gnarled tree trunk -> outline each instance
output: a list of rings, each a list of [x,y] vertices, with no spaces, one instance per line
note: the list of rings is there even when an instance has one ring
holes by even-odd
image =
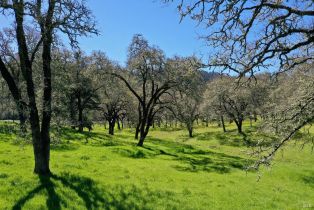
[[[242,134],[243,133],[242,128],[243,119],[241,118],[237,118],[239,119],[235,120],[236,126],[237,124],[238,133]]]
[[[114,119],[112,119],[108,121],[109,123],[109,133],[110,135],[114,135],[114,129],[116,120]]]
[[[225,124],[223,115],[221,115],[220,118],[221,118],[221,122],[223,130],[223,132],[226,132]]]

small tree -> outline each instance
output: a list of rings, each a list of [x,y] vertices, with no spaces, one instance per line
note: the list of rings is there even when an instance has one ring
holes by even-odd
[[[169,66],[170,64],[175,71],[177,71],[178,76],[176,77],[179,78],[178,84],[171,92],[170,102],[171,106],[169,108],[172,112],[175,118],[177,118],[180,122],[184,123],[189,133],[189,137],[193,137],[193,129],[195,120],[199,117],[199,111],[200,105],[202,101],[202,95],[204,87],[204,82],[199,71],[200,65],[198,59],[194,57],[190,57],[182,58],[177,57],[169,61]]]
[[[121,120],[125,117],[128,104],[132,100],[130,95],[129,94],[129,93],[125,88],[124,84],[117,78],[112,76],[108,76],[106,82],[105,86],[100,92],[101,96],[101,100],[100,109],[106,121],[108,121],[109,127],[109,133],[110,135],[114,135],[114,129],[115,125],[118,120]]]
[[[165,67],[165,57],[163,52],[158,48],[149,45],[147,40],[141,35],[135,35],[128,50],[128,60],[127,71],[132,79],[126,79],[124,76],[117,72],[110,73],[113,75],[122,80],[126,86],[136,98],[139,104],[138,108],[139,116],[138,130],[140,135],[138,146],[143,146],[144,141],[149,131],[149,129],[152,125],[155,114],[161,109],[160,104],[160,98],[175,84],[168,73],[167,69]]]
[[[82,55],[82,52],[77,52],[74,56],[74,62],[70,69],[71,69],[70,73],[69,78],[71,85],[67,86],[68,88],[68,96],[69,100],[67,104],[70,112],[70,115],[73,126],[78,126],[79,132],[83,132],[84,126],[88,124],[87,114],[85,112],[98,109],[99,101],[99,95],[97,91],[102,88],[102,85],[98,84],[96,71],[92,68],[91,63],[91,58]]]
[[[240,84],[236,82],[235,78],[229,77],[223,76],[225,77],[220,77],[209,83],[207,89],[206,94],[206,98],[209,104],[213,109],[220,119],[224,132],[225,130],[224,115],[229,116],[227,117],[234,121],[237,127],[239,133],[243,133],[242,126],[244,120],[247,114],[250,103],[250,90],[246,87],[247,83]]]
[[[224,110],[222,97],[223,97],[225,87],[221,84],[221,77],[219,77],[212,81],[207,84],[206,89],[204,94],[204,98],[202,106],[203,106],[203,112],[206,112],[206,115],[210,115],[211,119],[218,121],[218,125],[221,125],[223,129],[223,132],[226,132],[225,121],[226,112]]]

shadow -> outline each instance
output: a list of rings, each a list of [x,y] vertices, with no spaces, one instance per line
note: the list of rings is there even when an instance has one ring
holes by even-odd
[[[239,134],[242,135],[243,139],[244,142],[246,146],[253,146],[253,141],[252,143],[251,139],[246,133],[243,132]]]
[[[214,141],[216,140],[221,145],[236,147],[241,147],[245,146],[248,147],[265,146],[269,146],[277,142],[278,140],[279,139],[274,136],[268,135],[267,134],[258,132],[252,128],[250,128],[244,133],[238,134],[237,130],[231,131],[233,130],[229,130],[226,132],[215,131],[213,132],[206,132],[194,135],[196,139],[202,141]]]
[[[87,209],[91,209],[100,207],[100,203],[104,203],[107,202],[103,199],[102,194],[102,190],[98,189],[96,185],[92,179],[78,176],[74,175],[71,175],[67,173],[62,176],[51,175],[53,179],[59,181],[67,188],[69,188],[77,193],[77,194],[84,202]]]
[[[145,146],[141,147],[114,148],[113,151],[119,154],[124,157],[133,158],[153,158],[161,155],[166,156],[172,159],[176,163],[173,167],[179,171],[194,172],[204,171],[205,172],[228,173],[233,169],[245,170],[248,165],[252,164],[252,160],[217,152],[206,150],[197,149],[190,145],[177,142],[173,142],[154,138],[149,139],[150,144],[146,143]]]
[[[0,163],[0,165],[12,165],[14,164],[10,161],[5,160],[1,160]]]
[[[52,144],[51,147],[52,150],[60,151],[75,150],[79,149],[79,144],[72,144],[72,142],[79,142],[83,144],[88,144],[92,146],[101,147],[105,146],[106,147],[118,146],[129,145],[135,145],[135,143],[134,142],[126,141],[127,138],[130,138],[130,136],[119,134],[113,136],[103,132],[96,132],[92,131],[90,132],[86,131],[80,132],[76,130],[69,128],[62,128],[60,133],[61,141],[55,144]]]
[[[28,192],[28,194],[17,201],[16,204],[11,208],[14,210],[21,210],[22,208],[26,203],[28,201],[36,196],[36,194],[40,193],[41,191],[46,190],[47,194],[47,196],[46,205],[49,210],[60,210],[61,208],[61,199],[55,190],[55,186],[53,182],[52,181],[53,178],[48,176],[39,176],[40,183],[41,184],[32,190],[33,191]]]
[[[246,142],[247,138],[247,136],[239,134],[235,131],[227,130],[229,131],[223,132],[219,131],[211,132],[207,132],[194,135],[197,140],[206,141],[214,141],[216,140],[221,145],[231,146],[236,147],[247,146]]]
[[[68,188],[75,192],[83,201],[87,209],[92,209],[99,208],[101,203],[105,203],[106,202],[103,197],[101,191],[97,188],[92,179],[87,178],[73,175],[66,173],[61,176],[56,175],[46,176],[39,176],[40,181],[40,185],[35,188],[31,191],[27,193],[27,195],[18,200],[12,209],[15,210],[21,210],[25,203],[33,198],[42,191],[46,189],[47,195],[46,205],[49,210],[57,210],[61,209],[61,205],[66,203],[60,197],[55,190],[56,186],[53,182],[59,182],[66,188]]]
[[[153,131],[163,131],[167,132],[172,131],[179,131],[185,128],[181,127],[156,127],[151,129]]]
[[[75,145],[70,143],[59,143],[57,144],[52,144],[51,146],[51,150],[60,151],[68,151],[75,150],[79,149],[79,145]]]
[[[74,129],[66,127],[64,127],[59,131],[60,133],[61,138],[67,140],[84,141],[92,135],[92,132],[85,131],[81,132],[78,131]]]
[[[10,176],[8,174],[4,173],[0,173],[0,179],[6,179]]]
[[[176,169],[180,171],[193,172],[197,172],[202,171],[206,172],[229,173],[232,169],[236,169],[245,170],[247,166],[253,163],[253,160],[244,158],[237,156],[228,155],[223,153],[211,151],[212,150],[203,150],[196,148],[191,145],[178,142],[174,142],[155,138],[149,138],[150,144],[146,144],[141,148],[136,147],[132,150],[128,148],[128,152],[123,155],[125,156],[132,157],[132,155],[136,154],[136,151],[141,151],[141,158],[151,158],[158,155],[162,155],[167,156],[178,163],[179,161],[179,165],[172,166]]]
[[[182,156],[178,159],[181,160],[182,164],[173,167],[180,171],[193,172],[197,172],[201,171],[208,172],[214,172],[222,174],[225,173],[230,173],[232,169],[236,169],[245,170],[246,166],[248,166],[251,161],[249,160],[234,156],[229,156],[224,154],[214,153],[209,157],[193,156],[189,157],[185,156]]]
[[[131,147],[124,148],[126,147],[118,147],[113,149],[112,151],[118,154],[119,154],[124,157],[132,158],[136,159],[147,158],[152,158],[160,153],[156,151],[145,148],[147,147],[142,147],[133,146],[133,147],[129,148]]]
[[[47,192],[46,208],[50,210],[58,210],[64,208],[78,208],[82,205],[87,209],[117,209],[121,210],[136,209],[154,209],[154,206],[149,206],[161,199],[169,199],[172,203],[167,205],[172,209],[176,209],[176,205],[180,202],[174,200],[174,193],[170,191],[150,191],[147,187],[139,188],[133,185],[129,186],[123,186],[119,185],[111,186],[107,186],[105,190],[99,187],[92,179],[67,173],[63,173],[61,176],[57,175],[52,175],[49,177],[45,177],[39,176],[40,184],[17,201],[15,205],[11,208],[14,210],[21,210],[25,204],[39,194],[44,190]],[[78,203],[75,196],[77,196],[82,202],[82,204]],[[69,190],[75,193],[69,193]]]
[[[303,175],[302,180],[305,184],[310,186],[314,188],[314,174],[313,171],[310,175],[304,176]]]

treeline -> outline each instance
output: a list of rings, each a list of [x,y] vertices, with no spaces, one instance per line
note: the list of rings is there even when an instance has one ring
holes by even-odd
[[[242,126],[244,120],[256,121],[262,119],[270,125],[276,127],[276,133],[280,132],[280,127],[284,127],[285,121],[276,126],[274,121],[275,116],[281,118],[288,114],[279,110],[290,109],[293,104],[299,101],[311,91],[308,87],[313,81],[313,67],[309,64],[301,66],[292,73],[285,73],[275,76],[269,73],[262,73],[249,77],[240,78],[218,73],[208,73],[202,68],[201,61],[194,56],[166,58],[163,51],[155,46],[151,46],[142,35],[135,35],[128,49],[128,59],[125,67],[109,59],[104,52],[93,52],[89,56],[80,50],[72,51],[62,47],[56,47],[52,53],[52,66],[53,70],[52,79],[52,102],[53,124],[61,126],[68,126],[81,132],[85,129],[91,130],[94,123],[104,124],[108,129],[109,134],[114,135],[115,127],[121,130],[125,126],[135,128],[134,137],[139,140],[138,145],[142,146],[149,131],[150,127],[165,125],[183,126],[187,129],[189,136],[193,138],[193,129],[196,123],[202,123],[206,125],[215,121],[226,133],[226,123],[234,122],[240,134],[244,133]],[[18,113],[10,94],[2,80],[2,100],[1,115],[2,119],[17,120],[19,115],[23,115],[27,119],[28,113]],[[36,98],[43,98],[42,87],[43,83],[39,82],[36,85]],[[41,81],[40,69],[34,68],[35,79]],[[18,86],[23,88],[24,84],[19,73],[15,80],[19,81]],[[7,63],[18,72],[17,65],[13,59]],[[25,90],[21,89],[22,97],[26,95]],[[35,62],[41,62],[41,58],[37,58]]]

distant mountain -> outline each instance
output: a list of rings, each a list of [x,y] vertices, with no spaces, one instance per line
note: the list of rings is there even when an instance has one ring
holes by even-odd
[[[200,72],[202,76],[202,77],[206,82],[209,81],[213,80],[214,79],[219,76],[220,76],[220,73],[214,72],[209,72],[204,70],[200,70]]]

